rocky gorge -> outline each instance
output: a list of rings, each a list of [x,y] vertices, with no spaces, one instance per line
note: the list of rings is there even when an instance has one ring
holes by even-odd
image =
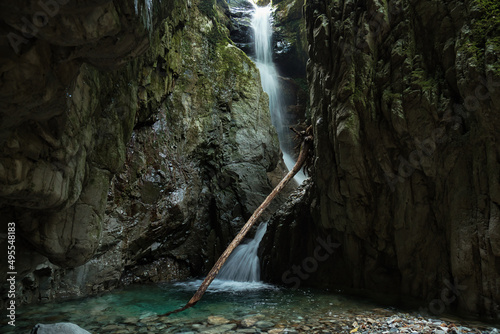
[[[5,44],[2,93],[2,221],[16,223],[18,231],[17,249],[20,297],[22,302],[33,302],[67,296],[88,294],[106,290],[123,283],[179,279],[202,274],[223,249],[234,233],[272,188],[267,174],[276,168],[279,152],[276,134],[270,122],[267,96],[262,92],[258,71],[248,57],[229,40],[227,8],[207,2],[171,2],[167,5],[154,4],[154,14],[146,7],[134,8],[134,2],[116,3],[105,1],[95,4],[61,4],[55,17],[19,50]],[[2,6],[11,36],[22,36],[22,28],[15,25],[29,7],[22,3]]]
[[[246,0],[44,1],[0,2],[1,33],[0,74],[0,203],[1,249],[7,249],[7,223],[16,222],[16,295],[20,304],[95,294],[128,284],[180,280],[205,274],[232,238],[283,174],[278,138],[269,115],[268,98],[261,88],[259,72],[252,59],[249,13],[253,5]],[[315,131],[314,158],[309,180],[294,193],[282,196],[267,213],[270,222],[260,250],[264,280],[283,285],[312,286],[368,295],[393,303],[425,306],[432,312],[455,312],[465,316],[499,320],[500,246],[499,58],[500,8],[495,0],[337,0],[273,0],[275,28],[274,54],[288,105],[286,126],[310,123]],[[2,286],[2,299],[9,287]]]

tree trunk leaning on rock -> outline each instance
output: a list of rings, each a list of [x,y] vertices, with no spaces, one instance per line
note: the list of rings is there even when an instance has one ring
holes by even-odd
[[[215,278],[223,265],[231,253],[239,244],[270,203],[283,189],[289,182],[300,170],[308,158],[311,153],[313,140],[312,127],[311,125],[304,131],[298,131],[292,129],[298,136],[301,140],[300,151],[297,161],[293,167],[255,211],[230,244],[219,258],[193,296],[186,305],[176,310],[165,313],[161,316],[168,316],[171,314],[183,311],[195,305],[202,297],[211,283]]]

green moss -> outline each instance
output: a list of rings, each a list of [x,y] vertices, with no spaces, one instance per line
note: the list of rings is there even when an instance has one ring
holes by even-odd
[[[472,60],[476,61],[480,65],[484,65],[484,55],[486,46],[491,46],[496,51],[500,51],[500,1],[496,0],[473,0],[473,4],[479,11],[479,18],[475,19],[471,25],[472,31],[471,37],[464,42],[461,48],[470,55]],[[500,70],[500,66],[495,66],[495,70]]]
[[[475,21],[473,26],[474,32],[474,37],[476,41],[485,43],[487,39],[500,36],[500,2],[497,0],[475,0],[475,2],[479,8],[481,13],[481,18]]]
[[[229,39],[227,30],[224,29],[224,25],[220,22],[219,23],[219,18],[224,17],[224,15],[220,13],[221,9],[217,4],[215,0],[200,0],[198,4],[198,8],[200,12],[213,22],[213,26],[209,33],[208,32],[207,38],[211,47],[210,51],[213,57],[214,55],[213,53],[218,44],[226,45],[227,43],[231,43],[230,39]]]
[[[198,7],[199,11],[206,16],[210,18],[215,18],[216,16],[216,5],[215,0],[199,0]]]
[[[391,89],[387,89],[383,91],[382,99],[386,102],[391,102],[395,100],[401,100],[402,98],[402,94],[400,93],[395,93],[390,90]]]
[[[432,78],[428,78],[425,71],[422,69],[417,69],[412,72],[411,77],[412,82],[422,87],[423,90],[428,90],[432,89],[434,85],[434,81]]]
[[[462,50],[469,54],[474,62],[478,62],[479,59],[482,59],[483,53],[484,52],[483,48],[479,47],[478,44],[469,38],[465,40],[464,44],[462,46]]]
[[[219,24],[215,24],[211,31],[210,32],[207,37],[208,37],[209,42],[214,46],[218,44],[223,43],[227,44],[228,40],[227,35],[222,31],[221,30]]]
[[[490,48],[491,47],[493,52],[498,55],[500,55],[500,34],[499,36],[489,39],[486,44],[486,48]],[[493,68],[495,71],[495,72],[500,74],[500,62],[497,61],[494,65],[493,63]]]
[[[357,86],[355,86],[355,89],[353,95],[352,93],[352,98],[357,102],[363,102],[363,104],[365,104],[364,99],[365,101],[365,95],[363,89],[363,87]]]
[[[309,90],[309,88],[307,78],[303,77],[301,78],[294,78],[294,80],[300,88],[302,90],[305,92],[308,92]]]
[[[280,2],[272,1],[276,8],[275,15],[275,26],[279,29],[286,41],[299,50],[305,57],[304,62],[307,60],[307,48],[308,46],[306,30],[306,22],[302,15],[304,3],[304,0],[285,0]]]
[[[259,6],[267,6],[270,2],[270,0],[256,0],[255,3]]]

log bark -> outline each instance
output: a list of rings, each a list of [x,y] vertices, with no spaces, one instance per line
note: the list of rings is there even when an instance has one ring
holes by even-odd
[[[212,282],[231,253],[240,243],[250,229],[259,218],[272,201],[284,188],[289,182],[300,170],[308,158],[309,155],[312,148],[313,139],[311,126],[305,131],[298,132],[292,129],[302,140],[299,156],[294,166],[273,190],[263,202],[255,211],[226,249],[214,265],[196,292],[186,305],[180,308],[161,315],[166,316],[183,311],[195,305],[202,297]]]

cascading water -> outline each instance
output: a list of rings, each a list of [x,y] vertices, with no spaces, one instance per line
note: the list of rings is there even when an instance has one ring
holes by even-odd
[[[276,68],[272,60],[272,54],[271,39],[272,35],[271,16],[271,6],[261,7],[255,5],[255,10],[252,21],[255,37],[255,42],[256,64],[260,72],[262,88],[269,95],[269,105],[271,113],[271,120],[277,131],[285,163],[289,170],[293,167],[294,161],[288,153],[288,146],[292,146],[287,139],[282,120],[283,105]],[[247,243],[238,246],[221,269],[214,282],[216,287],[225,281],[238,282],[245,282],[246,287],[248,287],[248,282],[260,282],[260,266],[259,259],[257,254],[259,245],[267,229],[267,223],[261,223],[256,232],[254,239]],[[300,184],[306,178],[302,173],[296,177],[296,181]]]
[[[244,282],[255,282],[260,281],[260,265],[257,253],[259,245],[267,229],[267,223],[261,223],[256,232],[254,239],[247,243],[238,246],[232,253],[227,261],[221,269],[217,277],[223,280],[228,280]]]
[[[271,5],[263,7],[255,5],[255,9],[252,21],[252,26],[254,30],[255,41],[255,62],[260,72],[262,88],[269,95],[269,105],[271,116],[271,120],[277,131],[284,161],[289,171],[295,163],[290,153],[293,149],[293,144],[289,136],[287,135],[290,130],[285,127],[282,120],[285,112],[283,100],[280,87],[278,80],[278,73],[272,59],[272,52],[271,41],[272,37],[271,10]],[[295,176],[295,180],[300,184],[304,181],[306,177],[301,171]]]
[[[216,279],[210,285],[207,291],[212,293],[223,292],[223,293],[232,292],[271,290],[275,289],[274,285],[267,284],[260,281],[260,264],[257,252],[261,241],[267,229],[267,223],[261,223],[257,229],[254,238],[245,244],[241,244],[237,246],[219,272]],[[201,280],[174,283],[175,286],[191,291],[195,291],[201,284]]]

